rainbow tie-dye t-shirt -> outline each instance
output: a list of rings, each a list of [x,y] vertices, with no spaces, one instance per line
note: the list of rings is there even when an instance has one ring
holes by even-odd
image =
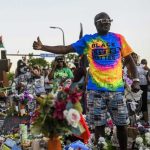
[[[72,46],[77,53],[80,54],[86,54],[88,58],[89,64],[89,71],[87,89],[88,90],[110,91],[124,91],[124,83],[122,79],[122,58],[132,53],[132,50],[122,35],[110,32],[106,35],[102,36],[96,33],[97,34],[90,35],[86,35],[78,41],[77,42],[72,44]]]

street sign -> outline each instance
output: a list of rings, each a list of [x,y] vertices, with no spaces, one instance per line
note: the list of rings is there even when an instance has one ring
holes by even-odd
[[[41,53],[40,56],[41,57],[43,58],[48,57],[55,57],[55,54],[47,53]]]

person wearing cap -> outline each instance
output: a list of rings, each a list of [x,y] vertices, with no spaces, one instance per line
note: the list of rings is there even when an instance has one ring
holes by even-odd
[[[53,80],[60,80],[58,81],[63,82],[67,79],[72,79],[74,77],[72,72],[70,68],[68,68],[65,62],[64,57],[65,56],[56,56],[56,57],[52,65],[52,69],[49,75],[49,80],[55,79]]]
[[[50,52],[57,54],[66,54],[71,52],[75,52],[79,54],[86,54],[89,62],[88,80],[87,87],[87,119],[89,126],[95,126],[95,145],[97,144],[100,136],[105,136],[104,127],[105,129],[106,121],[107,117],[106,116],[108,110],[113,121],[117,128],[117,135],[120,147],[121,150],[127,150],[127,134],[128,114],[126,104],[123,99],[124,93],[124,83],[122,79],[122,58],[124,58],[125,63],[131,72],[133,80],[132,88],[136,91],[140,90],[138,75],[134,62],[131,56],[131,54],[133,51],[126,41],[124,37],[120,34],[109,32],[111,24],[113,20],[109,16],[106,12],[101,12],[95,16],[94,21],[95,26],[97,30],[97,33],[93,34],[86,35],[76,42],[70,45],[64,46],[51,46],[43,45],[39,38],[33,43],[33,48],[36,50],[40,50]]]

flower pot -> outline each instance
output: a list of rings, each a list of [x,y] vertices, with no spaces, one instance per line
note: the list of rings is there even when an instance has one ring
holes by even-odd
[[[61,143],[59,137],[52,137],[54,138],[50,138],[48,142],[48,150],[62,150]]]

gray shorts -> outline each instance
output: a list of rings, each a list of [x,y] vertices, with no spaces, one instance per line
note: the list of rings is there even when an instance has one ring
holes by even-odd
[[[124,92],[107,92],[93,91],[91,90],[87,92],[87,113],[86,118],[89,125],[90,126],[98,126],[105,125],[107,121],[107,113],[109,112],[113,122],[116,125],[122,126],[128,124],[128,113],[126,103],[124,99],[123,100],[124,94]]]

